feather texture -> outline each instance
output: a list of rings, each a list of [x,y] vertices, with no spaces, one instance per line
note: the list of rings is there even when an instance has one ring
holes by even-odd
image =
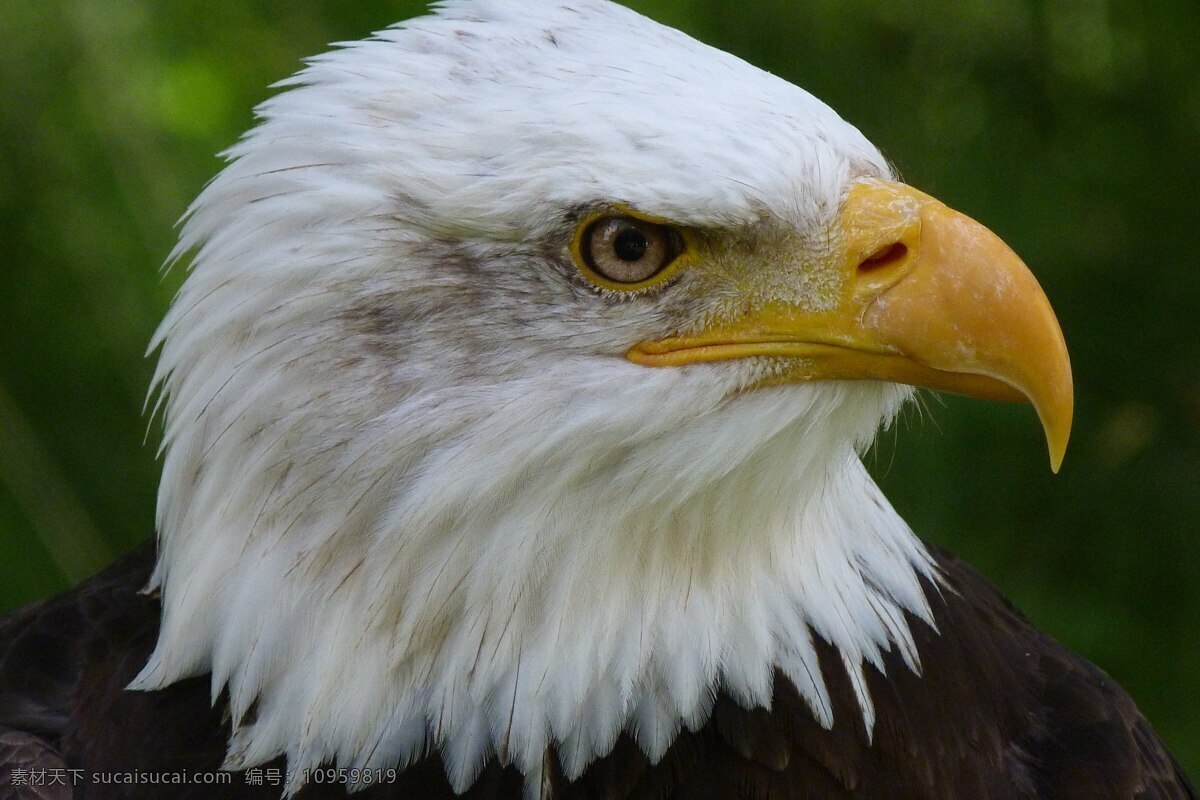
[[[539,786],[546,749],[555,748],[570,779],[627,734],[656,762],[681,732],[706,724],[718,686],[747,707],[769,705],[776,668],[789,677],[823,725],[836,724],[810,632],[836,645],[860,686],[859,706],[870,727],[872,703],[859,671],[898,643],[917,667],[904,611],[929,618],[919,579],[931,575],[926,552],[876,490],[856,457],[911,390],[869,382],[744,392],[779,367],[768,360],[649,373],[621,357],[632,342],[734,312],[717,276],[818,310],[839,284],[822,269],[830,224],[850,175],[887,173],[880,155],[860,134],[806,92],[609,2],[525,3],[461,2],[316,59],[258,112],[262,122],[229,152],[231,162],[190,209],[174,259],[190,258],[190,274],[156,339],[166,439],[159,517],[161,555],[152,585],[163,590],[164,618],[157,648],[131,687],[151,691],[211,670],[213,698],[228,690],[233,722],[227,766],[240,769],[286,754],[296,773],[325,762],[373,769],[439,752],[456,789],[469,788],[490,758],[515,766]],[[621,205],[709,232],[717,242],[705,282],[631,300],[583,288],[565,250],[580,209]]]

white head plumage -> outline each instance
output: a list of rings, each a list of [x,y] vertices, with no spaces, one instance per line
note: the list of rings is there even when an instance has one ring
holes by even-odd
[[[211,670],[214,698],[227,688],[234,722],[228,765],[249,766],[286,753],[290,766],[396,766],[436,747],[456,788],[468,787],[488,757],[518,766],[536,786],[547,748],[555,748],[568,776],[577,775],[628,730],[652,759],[663,753],[681,727],[703,724],[719,687],[747,705],[769,704],[776,667],[791,679],[825,725],[834,723],[811,636],[836,644],[852,677],[894,645],[917,664],[903,611],[930,618],[918,578],[931,572],[927,555],[865,473],[857,456],[911,390],[876,382],[806,384],[744,392],[776,367],[762,359],[650,371],[621,357],[631,344],[728,313],[728,295],[681,280],[662,292],[615,296],[581,281],[566,249],[575,223],[593,208],[619,207],[727,236],[748,255],[785,236],[817,249],[852,176],[888,174],[878,151],[826,106],[796,87],[605,0],[467,0],[318,57],[257,110],[261,123],[228,152],[230,163],[191,206],[174,259],[191,258],[191,272],[155,340],[166,428],[159,516],[163,619],[158,648],[132,687],[151,690]],[[822,306],[825,284],[803,258],[789,265],[795,302]],[[858,695],[869,728],[871,697]]]

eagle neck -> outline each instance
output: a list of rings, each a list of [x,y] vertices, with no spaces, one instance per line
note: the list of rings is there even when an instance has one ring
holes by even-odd
[[[453,786],[464,791],[492,758],[516,766],[538,786],[546,753],[553,750],[569,779],[578,776],[628,731],[651,760],[660,759],[681,730],[703,727],[719,691],[748,707],[770,707],[776,671],[790,679],[822,725],[837,725],[814,645],[818,637],[836,647],[848,672],[868,731],[875,715],[862,672],[867,664],[883,669],[882,653],[895,646],[914,671],[919,665],[905,613],[931,619],[920,578],[932,575],[931,559],[864,470],[855,448],[904,398],[889,389],[789,392],[766,390],[702,408],[673,408],[665,382],[657,406],[648,396],[631,407],[661,409],[652,425],[640,414],[550,397],[518,419],[494,414],[473,420],[440,418],[447,434],[405,469],[374,469],[392,479],[384,488],[330,504],[296,517],[284,528],[236,540],[237,526],[212,526],[207,547],[177,540],[157,574],[164,587],[164,620],[158,648],[132,688],[152,689],[211,670],[214,697],[228,688],[233,721],[227,767],[244,768],[286,753],[293,775],[331,761],[347,767],[393,768],[438,749]],[[246,527],[274,518],[257,497],[225,506],[247,509]],[[236,495],[239,486],[201,488]]]

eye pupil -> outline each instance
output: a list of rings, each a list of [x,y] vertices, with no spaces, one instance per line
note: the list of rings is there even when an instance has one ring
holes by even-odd
[[[622,261],[629,263],[640,261],[645,255],[649,247],[649,242],[644,232],[631,224],[627,224],[615,237],[613,245],[614,255]]]

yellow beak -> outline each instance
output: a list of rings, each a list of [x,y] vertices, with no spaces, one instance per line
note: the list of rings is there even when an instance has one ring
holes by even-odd
[[[814,312],[783,303],[770,303],[743,318],[693,335],[639,343],[626,354],[631,361],[648,366],[670,366],[758,356],[787,359],[789,381],[864,379],[887,380],[988,399],[1032,402],[1043,425],[1053,471],[1059,471],[1073,422],[1073,387],[1066,345],[1051,306],[1039,284],[1017,255],[984,226],[907,185],[870,179],[853,184],[839,216],[837,254],[844,279],[839,300],[829,309]]]

